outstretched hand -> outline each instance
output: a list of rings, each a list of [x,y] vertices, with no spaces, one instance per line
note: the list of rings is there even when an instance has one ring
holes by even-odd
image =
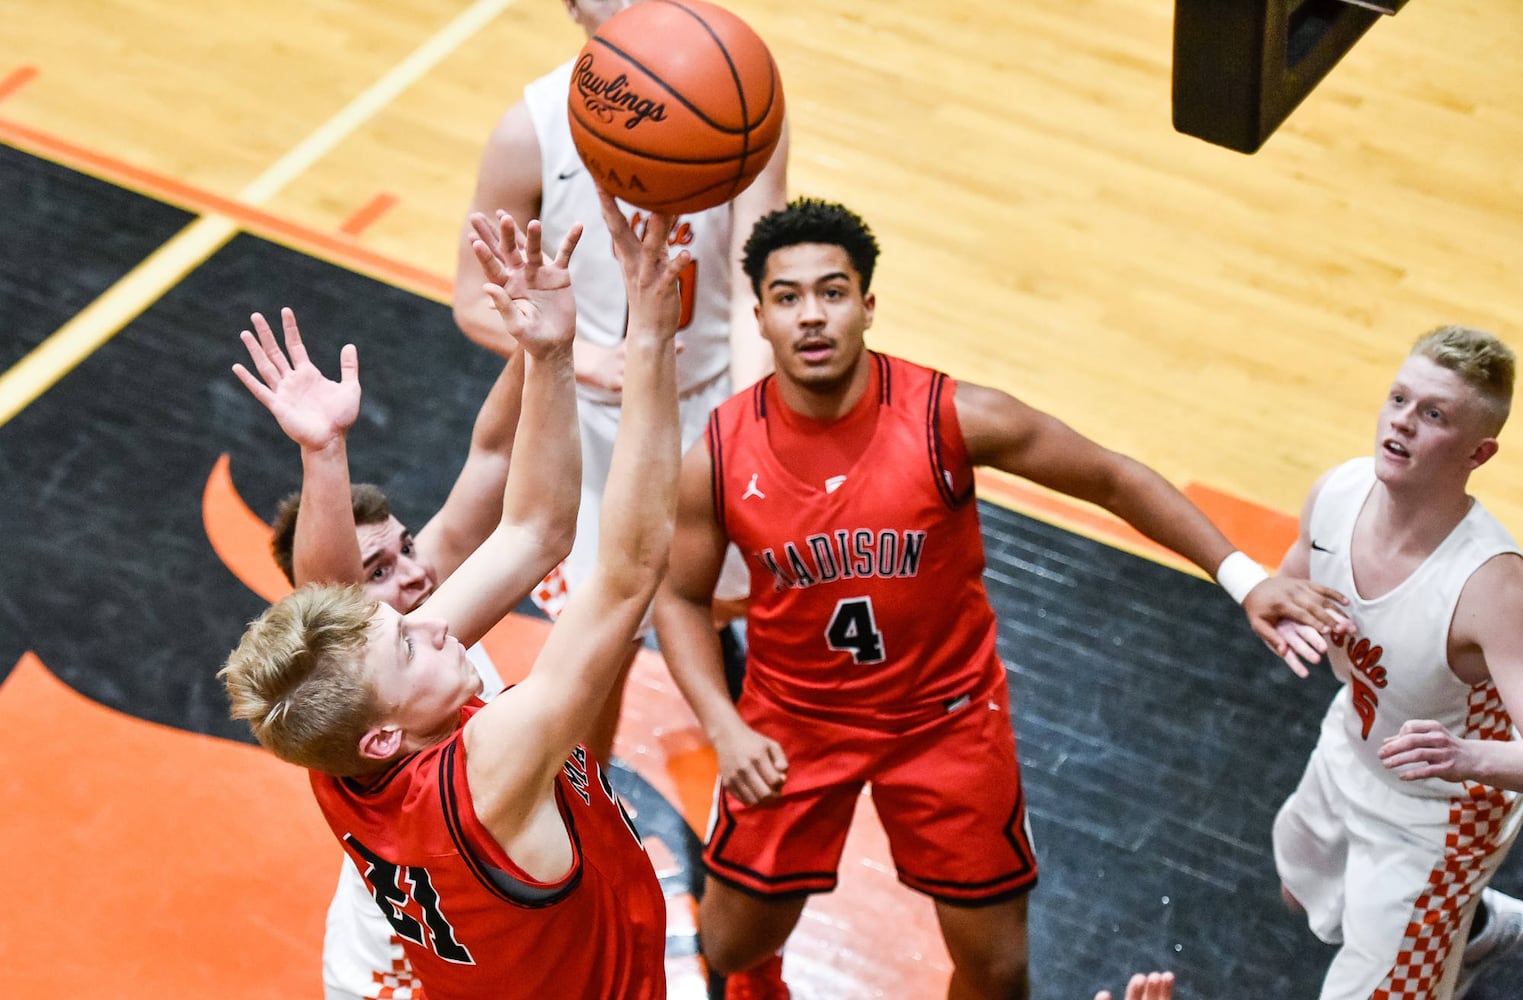
[[[640,325],[649,324],[652,332],[667,338],[675,336],[681,312],[680,276],[690,263],[690,253],[684,249],[672,255],[669,251],[669,237],[678,217],[654,212],[646,216],[641,232],[635,234],[612,195],[600,187],[598,191],[603,217],[612,237],[614,254],[624,274],[632,331]]]
[[[1353,628],[1351,620],[1337,609],[1349,601],[1339,592],[1301,578],[1274,575],[1257,584],[1244,598],[1242,607],[1255,634],[1300,677],[1310,676],[1304,659],[1315,664],[1327,650],[1325,636],[1349,635]],[[1303,626],[1289,632],[1281,628],[1282,623]]]
[[[509,214],[498,210],[496,225],[482,213],[473,213],[469,219],[475,234],[471,244],[486,279],[484,290],[502,318],[506,332],[533,357],[541,358],[558,349],[569,349],[575,332],[576,310],[568,264],[583,232],[581,224],[573,224],[552,261],[545,261],[542,250],[542,225],[535,219],[521,230]]]
[[[1134,974],[1129,981],[1125,995],[1125,1000],[1171,1000],[1174,977],[1173,972],[1156,972],[1147,974]],[[1095,1000],[1112,1000],[1111,992],[1103,990],[1096,994]]]
[[[250,317],[258,336],[245,329],[240,335],[258,373],[258,379],[242,364],[235,364],[232,371],[254,396],[272,414],[288,437],[304,449],[319,450],[344,437],[357,418],[361,396],[356,347],[347,343],[340,352],[340,381],[336,382],[324,376],[309,359],[292,310],[284,307],[281,312],[286,350],[281,348],[263,314],[255,313]]]

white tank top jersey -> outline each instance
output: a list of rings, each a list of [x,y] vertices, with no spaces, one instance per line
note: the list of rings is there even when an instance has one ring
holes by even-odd
[[[614,347],[624,338],[627,308],[622,276],[602,219],[595,185],[571,141],[567,104],[573,62],[568,62],[525,87],[524,100],[540,145],[542,182],[541,222],[546,252],[554,252],[572,223],[581,221],[586,229],[570,266],[577,305],[577,336],[602,347]],[[731,209],[729,205],[681,216],[672,238],[673,249],[686,248],[693,258],[684,280],[682,321],[677,335],[683,351],[677,356],[679,394],[688,395],[728,372],[730,355]],[[618,403],[618,394],[577,383],[581,398],[604,403]],[[619,202],[636,229],[647,212]]]
[[[1350,552],[1355,523],[1375,482],[1373,458],[1367,457],[1347,462],[1327,477],[1310,517],[1310,576],[1313,581],[1339,590],[1351,600],[1346,611],[1357,625],[1356,635],[1331,651],[1335,672],[1346,680],[1329,713],[1341,717],[1342,730],[1357,757],[1377,779],[1403,794],[1445,799],[1465,792],[1461,784],[1436,778],[1407,782],[1382,764],[1377,755],[1383,741],[1411,719],[1435,719],[1459,738],[1519,738],[1492,682],[1471,687],[1454,676],[1448,664],[1447,642],[1455,608],[1466,581],[1483,564],[1499,554],[1520,552],[1507,530],[1477,502],[1448,536],[1405,581],[1388,593],[1372,599],[1360,598],[1354,579]]]

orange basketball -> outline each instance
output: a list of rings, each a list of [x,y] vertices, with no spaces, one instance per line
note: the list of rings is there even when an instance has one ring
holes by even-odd
[[[739,17],[705,0],[644,0],[611,16],[585,44],[574,66],[568,100],[571,135],[580,156],[595,179],[614,195],[642,209],[671,213],[694,212],[724,203],[745,189],[764,168],[780,140],[785,104],[779,73],[766,45]]]

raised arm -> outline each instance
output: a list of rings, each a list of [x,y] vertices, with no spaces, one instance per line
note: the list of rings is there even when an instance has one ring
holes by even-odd
[[[679,311],[678,276],[688,260],[685,250],[669,259],[666,241],[673,219],[654,216],[640,241],[632,234],[611,198],[603,196],[603,215],[614,238],[630,301],[626,390],[600,517],[598,554],[592,576],[572,594],[526,679],[475,716],[465,728],[468,774],[477,813],[505,846],[550,798],[553,779],[604,703],[668,561],[676,499],[680,438],[677,410],[674,335]]]
[[[720,780],[726,789],[750,805],[776,794],[785,779],[788,763],[780,744],[748,727],[734,707],[724,676],[722,651],[712,623],[711,604],[728,541],[715,516],[711,457],[704,439],[691,445],[682,463],[677,517],[669,572],[657,592],[653,617],[661,648],[673,677],[717,752]]]
[[[346,344],[340,352],[340,381],[325,378],[309,358],[292,309],[281,311],[285,345],[283,352],[263,315],[255,313],[251,318],[256,334],[242,330],[241,337],[258,374],[258,379],[241,364],[233,365],[234,373],[301,449],[303,476],[299,513],[292,545],[293,583],[298,586],[311,582],[362,583],[365,576],[354,524],[346,443],[347,433],[357,417],[361,395],[356,348]]]
[[[1283,618],[1324,631],[1343,626],[1345,620],[1333,609],[1345,600],[1339,593],[1304,580],[1284,576],[1272,578],[1241,555],[1199,508],[1154,470],[1128,457],[1102,447],[1047,414],[1034,409],[1000,391],[960,381],[956,391],[957,415],[973,464],[994,467],[1099,506],[1115,514],[1150,539],[1182,555],[1223,584],[1242,605],[1253,631],[1282,659],[1291,650],[1276,626]],[[1231,571],[1235,568],[1248,570],[1247,576]],[[1287,659],[1294,670],[1299,664]]]
[[[1523,557],[1501,554],[1481,566],[1465,584],[1452,622],[1449,646],[1451,659],[1462,679],[1476,684],[1488,678],[1495,684],[1511,719],[1523,718],[1523,618]],[[1435,777],[1453,781],[1472,781],[1495,787],[1523,792],[1523,740],[1460,738],[1432,719],[1407,721],[1397,735],[1386,740],[1378,752],[1386,767],[1398,770],[1404,781]]]
[[[575,310],[567,267],[582,229],[573,226],[553,261],[543,259],[537,221],[520,232],[509,215],[499,215],[500,231],[479,214],[474,217],[476,256],[487,278],[486,292],[498,310],[503,328],[525,351],[522,415],[519,422],[516,453],[507,476],[499,523],[479,546],[412,615],[443,618],[459,641],[470,646],[511,611],[570,547],[580,495],[580,448],[571,360]]]
[[[779,142],[767,165],[750,186],[731,202],[731,335],[731,383],[735,392],[747,387],[772,370],[773,360],[770,348],[759,332],[754,309],[756,301],[743,266],[744,246],[757,220],[764,215],[785,208],[787,200],[787,165],[789,149],[789,126],[785,117]]]
[[[501,520],[503,494],[511,466],[522,405],[525,360],[521,351],[515,351],[493,384],[478,413],[473,428],[469,450],[461,470],[443,506],[417,534],[420,549],[429,553],[440,579],[446,578],[480,545]],[[579,455],[567,453],[552,457],[552,461],[576,460]],[[577,470],[562,465],[562,475],[577,475]]]
[[[467,216],[461,226],[453,299],[453,311],[456,324],[469,339],[507,358],[517,350],[516,342],[506,334],[493,300],[483,292],[481,269],[472,244],[478,237],[471,217],[480,214],[494,220],[500,210],[518,221],[538,218],[541,198],[541,152],[527,108],[520,100],[503,115],[489,137],[479,165],[476,186]]]

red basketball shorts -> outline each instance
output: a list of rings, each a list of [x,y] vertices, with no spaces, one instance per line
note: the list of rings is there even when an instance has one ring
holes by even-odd
[[[799,716],[768,702],[748,687],[737,708],[750,726],[780,743],[790,764],[780,796],[749,808],[721,789],[704,859],[710,874],[733,886],[758,895],[781,896],[832,891],[848,829],[864,784],[870,786],[872,802],[886,833],[898,877],[904,884],[945,903],[980,906],[1016,896],[1034,887],[1038,873],[1030,838],[1005,686],[1000,686],[907,731],[887,731]]]

